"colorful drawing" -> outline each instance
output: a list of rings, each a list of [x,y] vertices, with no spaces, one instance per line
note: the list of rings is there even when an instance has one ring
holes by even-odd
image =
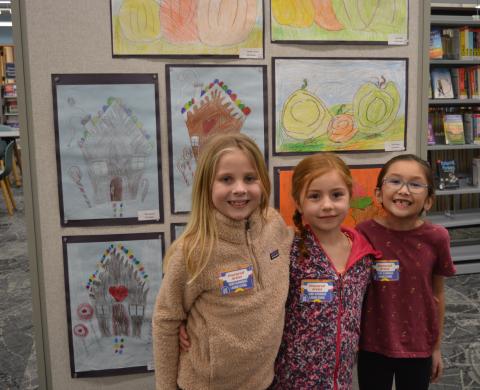
[[[171,206],[172,213],[181,213],[190,211],[191,187],[197,159],[207,139],[214,134],[234,132],[241,132],[247,134],[256,141],[262,151],[266,151],[266,94],[265,90],[266,70],[265,66],[232,66],[196,65],[190,66],[166,65],[168,102],[170,154]]]
[[[191,56],[202,55],[239,56],[242,49],[259,49],[263,56],[263,0],[111,0],[111,11],[113,51],[113,55],[158,55],[162,56],[183,55]]]
[[[274,58],[274,120],[275,124],[274,137],[274,154],[303,154],[321,151],[371,151],[404,150],[406,133],[406,107],[407,59],[381,59],[301,58],[297,59],[285,58]]]
[[[118,370],[119,372],[146,371],[152,361],[151,328],[151,319],[155,298],[162,280],[163,235],[156,233],[128,235],[64,237],[64,248],[68,322],[71,327],[70,339],[70,349],[72,377],[105,375],[107,371]]]
[[[114,224],[118,221],[133,223],[138,222],[138,212],[156,210],[161,220],[159,171],[160,163],[159,154],[160,148],[157,140],[159,135],[158,114],[158,89],[156,75],[53,75],[53,84],[58,166],[60,182],[59,189],[61,204],[61,225],[84,224]]]
[[[360,222],[370,219],[377,215],[382,215],[383,209],[374,196],[374,190],[376,186],[377,177],[381,167],[377,166],[355,166],[350,168],[353,178],[353,195],[350,204],[350,211],[344,223],[345,226],[353,227]],[[293,171],[294,167],[275,167],[274,171],[275,205],[288,225],[292,226],[294,225],[292,217],[295,211],[295,204],[291,196],[291,186]]]
[[[285,41],[289,42],[302,41],[346,41],[368,43],[387,43],[394,40],[398,44],[399,38],[403,44],[407,44],[408,22],[408,0],[271,0],[271,29],[272,41]]]

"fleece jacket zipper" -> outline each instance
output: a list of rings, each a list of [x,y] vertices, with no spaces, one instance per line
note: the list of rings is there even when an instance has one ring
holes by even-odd
[[[252,260],[254,276],[259,289],[263,288],[260,278],[258,266],[258,262],[256,257],[254,248],[252,243],[251,236],[250,225],[249,221],[247,221],[245,227],[246,225],[246,239],[248,250]]]

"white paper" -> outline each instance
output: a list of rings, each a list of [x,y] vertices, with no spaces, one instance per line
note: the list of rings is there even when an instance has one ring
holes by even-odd
[[[407,35],[405,34],[389,34],[388,39],[388,45],[407,45],[408,43]]]
[[[239,58],[246,59],[263,59],[263,49],[261,48],[241,48],[239,51]]]
[[[404,141],[387,141],[384,143],[385,147],[385,151],[403,151],[405,150]]]
[[[159,210],[157,209],[153,209],[155,210],[139,210],[138,213],[138,220],[140,221],[155,220],[159,220],[160,218]]]

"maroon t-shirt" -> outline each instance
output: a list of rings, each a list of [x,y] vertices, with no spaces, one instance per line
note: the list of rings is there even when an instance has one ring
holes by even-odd
[[[451,276],[456,272],[450,254],[450,240],[448,232],[444,227],[426,222],[417,228],[407,231],[400,231],[389,229],[372,220],[357,225],[357,229],[369,240],[375,249],[383,252],[383,258],[374,263],[372,271],[372,281],[368,289],[363,309],[361,332],[360,349],[385,355],[391,357],[428,357],[432,355],[432,351],[439,334],[438,314],[437,305],[433,296],[433,275]]]

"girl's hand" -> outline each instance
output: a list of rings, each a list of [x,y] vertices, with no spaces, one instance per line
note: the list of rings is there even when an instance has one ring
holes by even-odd
[[[182,323],[179,328],[179,346],[181,351],[184,352],[188,352],[191,345],[189,339],[185,324],[183,323]]]
[[[434,349],[432,356],[432,362],[431,377],[430,382],[435,383],[439,380],[443,373],[443,363],[440,349]]]

